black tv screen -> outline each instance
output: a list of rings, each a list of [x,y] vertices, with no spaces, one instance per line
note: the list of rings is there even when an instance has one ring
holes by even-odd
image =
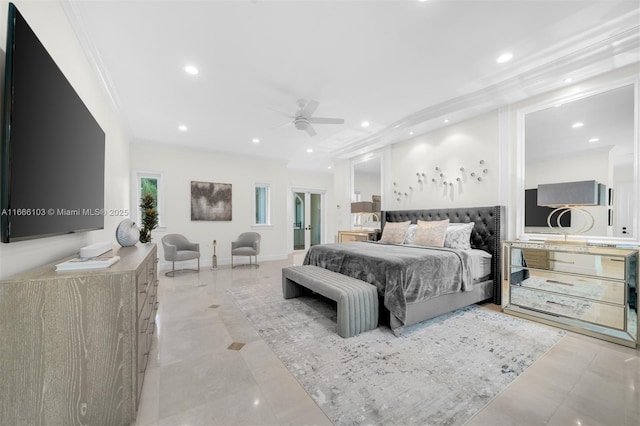
[[[527,189],[525,192],[525,226],[530,227],[548,227],[547,219],[550,213],[555,209],[550,207],[542,206],[538,206],[537,201],[537,189]],[[561,218],[560,223],[562,227],[571,227],[571,213],[566,213]],[[557,220],[559,212],[552,216],[551,224],[553,227],[557,227]]]
[[[6,53],[2,147],[0,162],[2,169],[1,202],[2,215],[1,234],[2,242],[7,242],[104,228],[104,186],[105,134],[83,102],[15,6],[10,3]]]

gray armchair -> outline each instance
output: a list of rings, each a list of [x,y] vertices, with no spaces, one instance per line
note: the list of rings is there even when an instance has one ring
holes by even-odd
[[[162,239],[165,260],[172,262],[172,271],[166,272],[164,275],[174,277],[175,275],[175,262],[197,259],[198,263],[198,270],[188,269],[182,269],[178,271],[186,270],[199,271],[200,267],[199,257],[200,257],[199,243],[192,243],[187,238],[180,234],[166,234]]]
[[[231,254],[231,265],[233,269],[233,256],[249,256],[249,265],[252,266],[252,256],[255,256],[255,266],[258,267],[257,256],[260,251],[260,245],[261,235],[256,232],[247,232],[240,234],[236,241],[232,241]]]

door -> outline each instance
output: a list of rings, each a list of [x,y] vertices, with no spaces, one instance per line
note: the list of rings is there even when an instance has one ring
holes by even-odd
[[[323,193],[319,191],[307,191],[293,190],[293,250],[308,250],[311,246],[322,243],[322,235],[323,225],[322,221],[323,213]]]

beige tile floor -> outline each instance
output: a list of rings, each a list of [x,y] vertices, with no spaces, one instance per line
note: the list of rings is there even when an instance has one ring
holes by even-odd
[[[221,266],[218,270],[202,269],[200,273],[183,272],[172,278],[160,274],[158,324],[138,410],[137,425],[229,425],[332,424],[329,420],[257,334],[226,291],[230,287],[260,284],[281,286],[281,268],[299,262],[297,257],[286,261],[262,262],[259,268]],[[611,426],[640,425],[640,351],[569,333],[466,424],[475,426],[514,425],[606,425]],[[234,342],[244,344],[240,350],[228,349]],[[500,309],[494,305],[488,305],[488,309]]]

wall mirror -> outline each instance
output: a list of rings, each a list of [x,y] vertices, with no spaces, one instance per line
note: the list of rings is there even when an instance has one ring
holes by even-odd
[[[379,228],[379,218],[382,204],[382,155],[379,153],[371,153],[351,161],[351,201],[353,208],[351,209],[352,227],[375,228]],[[371,210],[371,215],[368,211],[361,214],[353,211],[357,208],[355,203],[360,203],[357,205],[363,205],[362,202],[369,202],[373,203]]]
[[[638,197],[640,185],[638,180],[637,81],[629,81],[608,88],[577,95],[567,99],[557,99],[524,112],[520,120],[524,142],[522,163],[524,170],[524,203],[518,203],[519,234],[547,234],[562,233],[559,228],[549,228],[546,224],[546,214],[543,208],[537,208],[535,189],[541,184],[594,180],[606,186],[600,206],[584,207],[593,217],[593,227],[585,233],[574,237],[592,240],[638,240]],[[569,223],[560,223],[571,236],[571,229],[584,228],[584,222],[587,218],[577,212],[571,212]]]

